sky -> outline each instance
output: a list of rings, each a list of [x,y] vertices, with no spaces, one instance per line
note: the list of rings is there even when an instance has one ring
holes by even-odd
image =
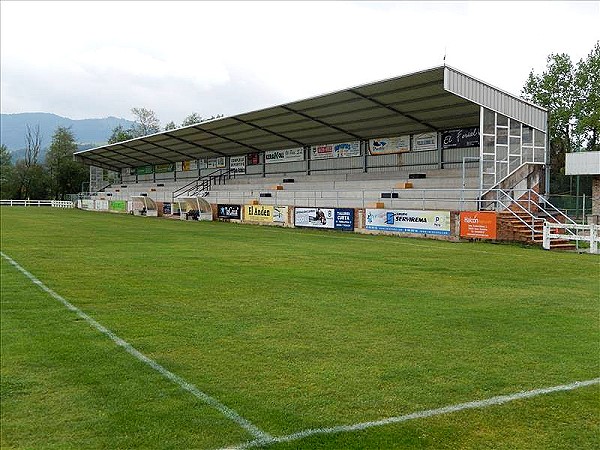
[[[530,72],[543,73],[550,53],[567,53],[574,62],[586,57],[600,38],[600,1],[472,2],[445,2],[425,1],[397,2],[305,1],[301,2],[117,1],[44,2],[0,0],[0,109],[2,113],[49,112],[74,119],[116,117],[134,120],[131,109],[138,106],[155,111],[163,126],[170,121],[180,124],[192,111],[205,118],[222,113],[225,117],[436,67],[445,63],[505,91],[519,95]]]

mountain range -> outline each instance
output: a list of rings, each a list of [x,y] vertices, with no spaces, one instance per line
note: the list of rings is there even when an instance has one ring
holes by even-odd
[[[56,128],[60,126],[70,128],[80,149],[92,148],[106,143],[110,137],[114,128],[120,124],[126,129],[130,128],[134,122],[122,118],[110,117],[99,119],[80,119],[76,120],[49,113],[19,113],[17,114],[0,114],[0,143],[4,144],[13,155],[13,162],[23,156],[25,147],[25,137],[27,124],[31,127],[39,126],[42,139],[42,150],[39,155],[41,159],[49,146]]]

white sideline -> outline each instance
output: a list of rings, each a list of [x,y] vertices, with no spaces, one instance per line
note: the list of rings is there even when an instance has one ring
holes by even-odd
[[[104,334],[130,354],[185,390],[203,402],[215,409],[228,418],[246,430],[257,439],[266,440],[270,441],[272,437],[241,416],[235,411],[223,404],[213,397],[201,391],[195,386],[165,368],[155,361],[141,353],[130,344],[119,337],[58,294],[46,286],[37,278],[4,253],[0,251],[0,255],[30,280],[44,291],[64,305],[66,308],[75,313],[98,331]]]
[[[591,385],[600,384],[600,378],[596,378],[591,380],[581,381],[577,381],[569,384],[518,392],[513,394],[493,397],[488,399],[456,404],[434,409],[420,411],[405,415],[386,418],[381,420],[365,422],[349,425],[344,425],[325,428],[311,429],[304,430],[291,434],[282,436],[263,439],[258,439],[234,446],[222,450],[239,450],[278,443],[296,441],[310,436],[331,434],[364,430],[364,429],[397,423],[405,422],[410,420],[424,418],[471,409],[483,408],[495,405],[499,405],[513,401],[561,391],[567,391]]]

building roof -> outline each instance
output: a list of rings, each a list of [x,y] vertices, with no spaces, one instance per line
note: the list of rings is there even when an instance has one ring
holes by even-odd
[[[394,136],[475,126],[479,125],[480,106],[484,106],[539,129],[545,132],[547,115],[544,109],[484,83],[447,65],[289,103],[200,123],[75,153],[75,158],[85,163],[114,170],[129,167],[162,164],[205,158],[240,155],[249,153]]]

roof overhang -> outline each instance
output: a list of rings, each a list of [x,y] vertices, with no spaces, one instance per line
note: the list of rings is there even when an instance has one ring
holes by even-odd
[[[479,125],[480,105],[495,109],[493,105],[485,105],[485,89],[495,89],[446,65],[435,68],[285,104],[222,118],[75,153],[74,158],[87,164],[117,170],[122,168],[169,163],[206,158],[239,155],[250,153],[331,143],[413,134]],[[544,110],[505,93],[501,93],[521,107]],[[470,89],[461,89],[461,83],[468,79]],[[475,92],[481,95],[466,95]]]

